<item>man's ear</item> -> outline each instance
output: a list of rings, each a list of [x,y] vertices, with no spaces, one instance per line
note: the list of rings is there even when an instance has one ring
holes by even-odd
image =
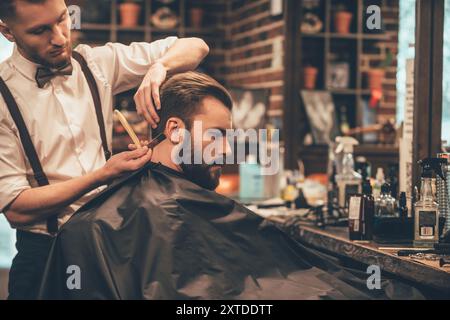
[[[171,119],[170,117],[166,123],[165,132],[165,134],[168,140],[173,144],[178,144],[182,142],[184,137],[184,133],[186,128],[185,123],[181,119],[176,117],[172,117]]]
[[[10,28],[4,22],[0,20],[0,31],[3,35],[5,38],[11,42],[15,42],[15,39],[12,33],[11,32]]]

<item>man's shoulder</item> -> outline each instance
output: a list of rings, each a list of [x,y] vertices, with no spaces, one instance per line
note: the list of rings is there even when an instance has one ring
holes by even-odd
[[[106,54],[113,51],[114,47],[120,46],[124,46],[123,44],[111,42],[108,42],[103,45],[94,46],[86,44],[78,44],[73,50],[81,54],[86,58],[90,57],[95,58],[106,58],[105,55]]]
[[[111,50],[106,47],[108,45],[100,46],[92,46],[85,44],[79,44],[74,50],[83,56],[87,63],[91,71],[97,79],[101,81],[103,84],[107,85],[109,84],[107,74],[107,70],[111,67],[112,63],[112,59]]]
[[[10,61],[11,57],[0,63],[0,77],[5,83],[8,87],[8,82],[14,75],[14,69],[13,71],[9,62]],[[7,111],[7,107],[6,102],[2,94],[0,92],[0,123],[4,121],[8,121],[8,125],[9,127],[12,119],[10,116],[9,112]],[[12,91],[13,95],[15,94]]]
[[[0,63],[0,77],[6,82],[11,79],[14,75],[15,73],[13,68],[12,67],[10,62],[11,58],[12,57],[10,57],[5,60],[1,62]]]

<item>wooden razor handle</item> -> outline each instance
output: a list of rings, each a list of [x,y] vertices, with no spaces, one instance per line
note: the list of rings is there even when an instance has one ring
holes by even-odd
[[[118,119],[127,132],[130,137],[135,145],[139,148],[143,147],[142,146],[137,136],[125,117],[118,109],[114,110],[114,114]]]

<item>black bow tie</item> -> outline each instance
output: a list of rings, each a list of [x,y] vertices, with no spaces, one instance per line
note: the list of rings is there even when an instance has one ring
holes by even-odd
[[[37,84],[39,88],[43,88],[45,85],[47,83],[52,79],[57,76],[62,76],[71,75],[73,70],[73,67],[71,63],[70,63],[65,66],[65,67],[58,69],[51,69],[44,67],[38,67],[36,72],[35,79]]]

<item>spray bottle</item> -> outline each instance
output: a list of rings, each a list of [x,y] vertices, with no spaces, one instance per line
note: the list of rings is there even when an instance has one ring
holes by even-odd
[[[361,185],[362,179],[361,175],[354,171],[354,166],[353,149],[355,145],[358,145],[358,141],[351,137],[337,137],[336,141],[338,144],[336,151],[338,153],[343,152],[342,163],[342,169],[341,173],[336,176],[336,181],[338,188],[338,198],[339,206],[343,208],[348,208],[348,200],[350,196],[356,194],[361,193]]]
[[[432,183],[433,172],[443,179],[445,179],[442,168],[446,161],[446,159],[434,158],[427,158],[418,162],[422,168],[420,195],[420,199],[415,203],[414,210],[414,247],[433,247],[439,240],[439,206],[435,199],[433,192]]]
[[[450,153],[439,153],[437,157],[444,159],[447,161],[443,166],[443,170],[445,179],[443,179],[438,176],[436,180],[436,187],[437,201],[439,206],[439,210],[440,218],[444,219],[445,223],[444,227],[444,231],[443,233],[448,235],[450,231],[450,162],[449,164],[450,158]]]
[[[378,168],[377,171],[376,175],[376,179],[374,183],[373,190],[373,195],[375,199],[379,198],[379,197],[381,193],[381,189],[382,185],[386,182],[384,172],[382,168]]]

